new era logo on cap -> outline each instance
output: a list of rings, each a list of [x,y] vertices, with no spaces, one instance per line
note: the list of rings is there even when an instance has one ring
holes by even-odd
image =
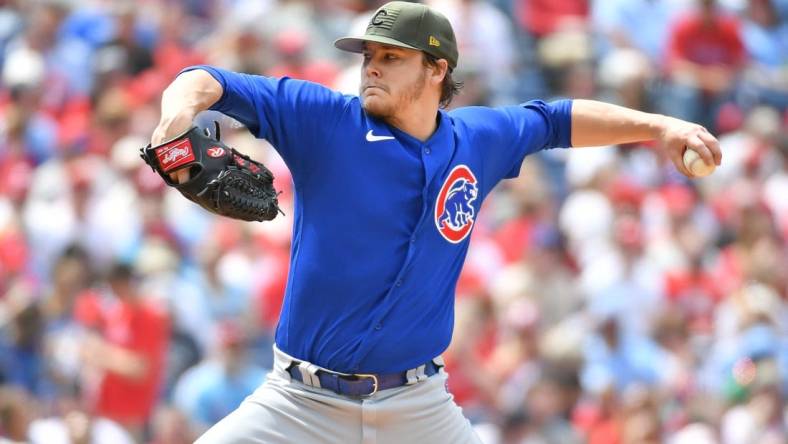
[[[440,47],[440,41],[433,36],[430,36],[429,39],[429,45],[431,46]]]

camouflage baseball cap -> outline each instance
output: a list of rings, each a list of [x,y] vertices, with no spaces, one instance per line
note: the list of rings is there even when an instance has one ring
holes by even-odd
[[[351,52],[359,53],[363,51],[365,42],[373,42],[423,51],[439,59],[446,59],[451,70],[456,67],[458,59],[458,51],[454,33],[451,24],[444,15],[425,5],[400,1],[394,1],[385,4],[376,11],[369,23],[363,37],[346,37],[335,40],[334,45],[339,49]]]

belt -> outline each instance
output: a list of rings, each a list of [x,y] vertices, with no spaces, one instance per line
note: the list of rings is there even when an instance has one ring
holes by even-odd
[[[306,362],[293,361],[286,370],[292,378],[307,385],[330,390],[338,394],[353,397],[369,397],[380,391],[406,385],[410,385],[420,382],[437,373],[440,367],[432,361],[414,369],[398,373],[388,374],[346,374],[323,369]]]

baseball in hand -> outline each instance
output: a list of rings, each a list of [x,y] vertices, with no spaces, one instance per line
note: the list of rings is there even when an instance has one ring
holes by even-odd
[[[716,166],[714,163],[708,164],[703,160],[697,152],[690,148],[686,148],[683,155],[683,162],[686,168],[696,177],[704,177],[710,174],[715,170]]]

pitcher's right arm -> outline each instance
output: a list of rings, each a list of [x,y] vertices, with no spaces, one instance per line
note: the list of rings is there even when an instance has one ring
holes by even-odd
[[[161,117],[158,125],[153,132],[151,139],[151,145],[156,146],[181,134],[190,128],[194,117],[199,113],[206,110],[220,99],[223,93],[223,89],[220,83],[204,70],[196,69],[179,74],[162,94],[161,109]],[[189,169],[180,169],[171,174],[172,180],[181,183],[188,180]]]

